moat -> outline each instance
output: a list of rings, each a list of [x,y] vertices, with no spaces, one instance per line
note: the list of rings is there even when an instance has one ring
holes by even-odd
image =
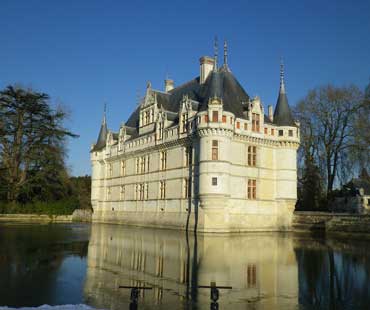
[[[13,307],[72,304],[85,304],[96,309],[129,309],[131,291],[118,286],[144,286],[152,288],[140,294],[138,301],[138,309],[210,309],[210,290],[201,287],[215,281],[217,285],[233,287],[231,289],[220,290],[219,309],[366,309],[370,303],[370,242],[362,239],[341,239],[293,233],[257,233],[222,235],[205,235],[166,230],[143,229],[116,225],[50,224],[30,224],[0,223],[0,306]]]

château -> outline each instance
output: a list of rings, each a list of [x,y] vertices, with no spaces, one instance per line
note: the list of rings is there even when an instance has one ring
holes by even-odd
[[[225,232],[289,230],[297,197],[297,178],[296,157],[300,140],[298,123],[294,121],[288,102],[285,86],[283,66],[281,64],[279,93],[275,109],[269,106],[266,114],[260,97],[251,98],[234,76],[228,64],[226,43],[224,44],[224,63],[218,67],[217,49],[214,57],[200,57],[200,72],[199,76],[175,88],[174,80],[166,79],[163,91],[154,89],[148,81],[145,96],[126,122],[121,125],[118,132],[108,130],[105,113],[97,142],[91,147],[93,221],[178,229],[195,229],[201,232]]]

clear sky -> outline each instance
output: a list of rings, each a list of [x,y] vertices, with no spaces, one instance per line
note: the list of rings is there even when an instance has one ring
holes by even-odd
[[[67,163],[73,175],[90,174],[89,145],[96,140],[101,122],[104,100],[108,105],[108,124],[110,129],[117,131],[121,122],[125,121],[136,105],[138,94],[143,95],[148,79],[152,82],[153,88],[163,89],[166,73],[178,85],[199,75],[199,56],[213,55],[213,39],[217,34],[220,47],[224,39],[228,40],[230,68],[250,96],[259,95],[265,105],[276,103],[279,81],[279,60],[282,55],[285,63],[286,84],[289,101],[292,106],[306,94],[309,89],[323,84],[332,83],[338,86],[353,83],[364,89],[370,78],[370,1],[309,0],[233,1],[183,1],[65,0],[61,1],[33,0],[0,0],[0,88],[17,83],[48,93],[54,103],[63,103],[72,113],[65,125],[81,137],[68,142],[69,156]]]

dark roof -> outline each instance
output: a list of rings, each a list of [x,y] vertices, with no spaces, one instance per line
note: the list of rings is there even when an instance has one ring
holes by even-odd
[[[296,125],[292,116],[292,113],[289,106],[287,96],[285,92],[280,88],[279,94],[273,117],[273,123],[279,126],[296,126]]]
[[[358,189],[362,188],[364,191],[364,195],[370,195],[370,182],[367,180],[359,178],[355,179],[354,179],[349,183],[352,183],[354,187]]]
[[[106,121],[104,116],[103,122],[102,122],[97,142],[94,146],[92,150],[93,151],[98,151],[104,148],[106,145],[108,131]]]
[[[243,112],[247,110],[247,105],[242,103],[249,103],[249,96],[248,95],[227,67],[222,67],[216,71],[212,71],[209,75],[206,81],[202,84],[199,83],[199,77],[193,79],[186,83],[175,88],[167,93],[152,90],[156,93],[158,105],[163,107],[166,111],[178,113],[183,96],[186,95],[192,100],[199,102],[199,105],[192,105],[200,111],[203,111],[207,109],[209,99],[216,96],[223,100],[223,106],[224,110],[234,113],[236,117],[244,118]],[[138,128],[139,116],[139,111],[140,107],[137,107],[126,123],[126,126],[134,127]]]

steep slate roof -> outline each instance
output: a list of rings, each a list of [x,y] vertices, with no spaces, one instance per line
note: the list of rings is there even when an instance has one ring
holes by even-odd
[[[234,113],[236,117],[244,118],[243,113],[246,109],[247,105],[243,105],[242,102],[249,102],[249,97],[248,95],[227,67],[223,66],[221,68],[211,72],[206,80],[203,84],[199,84],[199,77],[193,79],[188,82],[177,87],[167,93],[156,91],[157,101],[158,105],[163,107],[166,111],[178,113],[183,96],[186,95],[191,99],[200,103],[198,106],[198,111],[202,111],[207,110],[209,99],[215,97],[215,96],[223,100],[223,106],[224,110]],[[126,126],[134,127],[138,126],[140,107],[137,107],[126,123]],[[172,117],[171,119],[176,120]]]
[[[106,121],[106,117],[104,112],[104,115],[100,130],[99,135],[97,141],[92,150],[92,152],[101,150],[102,149],[106,146],[108,131]]]
[[[292,116],[292,113],[289,106],[287,96],[285,90],[284,75],[284,71],[283,64],[281,64],[280,81],[280,86],[278,98],[274,113],[273,119],[273,123],[279,126],[296,126],[296,125]]]
[[[273,123],[279,126],[296,126],[296,125],[292,116],[292,113],[289,106],[287,97],[285,92],[283,92],[279,91],[279,94],[273,117]]]

